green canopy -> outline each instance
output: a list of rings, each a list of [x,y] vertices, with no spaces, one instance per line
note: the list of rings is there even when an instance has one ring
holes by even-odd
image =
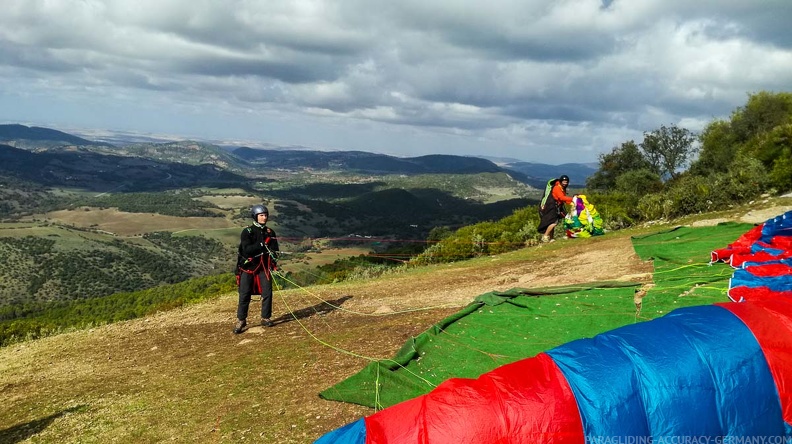
[[[492,292],[481,295],[459,312],[442,320],[405,344],[393,358],[370,363],[358,373],[321,392],[322,398],[353,403],[381,409],[428,392],[438,384],[452,377],[474,378],[499,366],[532,356],[572,340],[592,336],[624,325],[658,317],[678,307],[707,304],[728,300],[725,293],[732,270],[724,264],[709,265],[709,252],[731,243],[752,226],[744,224],[722,224],[715,227],[690,228],[682,227],[650,235],[633,238],[633,245],[638,255],[645,260],[654,259],[654,286],[643,298],[639,307],[634,301],[640,284],[632,282],[601,282],[579,285],[531,289],[517,288],[504,292]]]

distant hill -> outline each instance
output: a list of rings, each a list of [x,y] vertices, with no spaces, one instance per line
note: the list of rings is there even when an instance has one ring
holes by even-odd
[[[258,149],[244,147],[233,150],[234,155],[257,167],[267,167],[275,169],[303,169],[307,168],[319,170],[346,170],[357,173],[380,174],[472,174],[504,172],[525,183],[526,177],[521,172],[500,167],[489,160],[477,157],[435,154],[409,158],[402,158],[381,154],[358,151],[323,151],[268,149]]]
[[[0,143],[21,148],[25,148],[30,144],[26,142],[36,142],[36,145],[44,144],[49,145],[68,145],[91,146],[101,146],[107,144],[92,141],[59,131],[47,128],[37,127],[29,127],[18,124],[8,124],[6,125],[0,125]]]
[[[591,164],[569,163],[558,165],[524,162],[515,162],[504,165],[506,169],[524,174],[527,179],[526,183],[539,189],[543,189],[548,180],[552,178],[556,178],[562,175],[566,175],[570,177],[570,185],[574,187],[585,187],[586,179],[595,173],[598,169],[598,164]]]
[[[110,153],[126,156],[139,157],[164,162],[194,165],[213,165],[228,170],[244,169],[248,166],[236,156],[215,145],[196,141],[182,141],[158,143],[140,143],[114,148]]]
[[[480,157],[434,154],[416,157],[405,158],[360,151],[321,151],[306,149],[260,148],[241,147],[233,149],[199,141],[175,141],[160,143],[148,142],[127,144],[118,146],[92,141],[52,129],[13,124],[0,126],[0,144],[32,151],[69,151],[77,147],[83,154],[90,152],[107,155],[144,158],[152,161],[192,165],[209,165],[236,173],[257,175],[263,171],[286,170],[316,170],[348,172],[362,174],[473,174],[505,172],[517,180],[538,189],[543,189],[547,179],[566,174],[570,176],[572,185],[578,187],[584,186],[586,179],[597,171],[597,165],[572,163],[553,165],[503,159],[497,164],[492,160]]]
[[[223,186],[245,183],[246,178],[236,175],[217,166],[208,164],[192,165],[183,163],[167,162],[144,158],[97,153],[83,147],[61,148],[33,152],[0,144],[0,177],[26,181],[45,186],[57,186],[81,188],[96,191],[106,191],[113,189],[128,191],[163,190],[194,186],[218,185]]]

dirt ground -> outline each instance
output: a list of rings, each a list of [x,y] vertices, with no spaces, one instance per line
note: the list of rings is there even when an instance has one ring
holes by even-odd
[[[742,214],[736,218],[721,218],[707,219],[694,222],[690,225],[695,226],[706,226],[715,225],[722,222],[732,221],[757,224],[762,223],[769,219],[789,211],[792,211],[792,205],[775,205],[768,208],[760,207]]]
[[[366,297],[354,297],[348,304],[375,307],[382,311],[389,307],[395,310],[426,306],[461,307],[472,301],[476,296],[491,291],[504,291],[515,287],[530,288],[608,280],[644,281],[650,279],[651,264],[641,262],[633,250],[630,237],[625,236],[596,238],[585,241],[566,239],[535,247],[532,255],[526,258],[524,254],[507,254],[470,261],[466,264],[441,265],[429,267],[430,278],[422,279],[411,276],[390,276],[354,286],[347,293]]]
[[[275,292],[275,327],[252,326],[242,335],[232,335],[236,306],[236,294],[226,294],[215,300],[139,319],[17,344],[0,349],[0,388],[4,400],[0,415],[0,442],[248,442],[309,443],[324,433],[374,412],[366,407],[320,399],[317,393],[359,371],[372,359],[389,358],[408,340],[484,293],[518,287],[529,288],[609,280],[650,283],[652,264],[640,260],[633,250],[629,234],[616,232],[590,239],[561,240],[497,256],[480,258],[462,263],[423,267],[370,280]],[[758,223],[786,210],[768,207],[769,217],[752,212]],[[256,319],[257,302],[252,303],[250,319]],[[695,223],[714,224],[716,219]]]

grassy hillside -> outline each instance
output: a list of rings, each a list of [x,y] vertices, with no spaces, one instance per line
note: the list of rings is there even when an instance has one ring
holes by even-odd
[[[248,223],[247,207],[262,201],[270,206],[274,226],[303,271],[309,268],[304,251],[313,249],[314,239],[347,237],[398,239],[417,245],[437,226],[454,227],[500,218],[538,198],[535,191],[487,160],[457,156],[425,156],[409,159],[358,152],[338,152],[239,150],[241,157],[214,145],[197,142],[140,143],[118,146],[91,143],[58,131],[5,124],[0,127],[0,161],[0,251],[6,259],[0,270],[0,307],[102,297],[120,291],[131,291],[231,269],[240,227]],[[342,247],[356,246],[362,254],[371,250],[371,244],[355,246],[344,240]]]
[[[236,305],[235,293],[221,293],[209,301],[139,319],[0,348],[0,386],[7,404],[0,412],[0,442],[61,442],[252,442],[309,443],[324,433],[373,411],[356,405],[321,400],[316,393],[357,372],[371,360],[391,357],[409,337],[416,335],[485,292],[520,287],[526,288],[604,280],[651,281],[651,264],[639,260],[632,249],[629,236],[662,230],[674,224],[711,224],[726,220],[758,222],[792,208],[789,202],[764,201],[761,210],[737,209],[660,224],[653,224],[588,239],[568,240],[463,262],[406,269],[374,279],[275,292],[275,328],[254,327],[238,337],[231,333]]]
[[[525,193],[516,183],[501,173],[471,176],[467,182],[455,175],[398,177],[380,181],[348,183],[349,177],[336,183],[308,183],[305,177],[279,182],[276,187],[261,181],[261,190],[250,191],[243,188],[193,188],[168,191],[92,193],[81,189],[56,189],[10,181],[0,192],[11,199],[3,203],[11,214],[18,214],[0,225],[0,249],[5,259],[0,268],[0,306],[99,297],[122,291],[132,291],[166,283],[180,282],[190,277],[229,271],[232,265],[241,227],[249,223],[247,208],[260,201],[270,205],[273,226],[279,234],[285,251],[301,251],[319,237],[376,236],[412,241],[423,240],[434,226],[455,226],[503,217],[528,201],[516,197]],[[363,253],[372,249],[370,243],[361,246]]]
[[[0,265],[0,307],[37,305],[49,302],[96,298],[123,291],[132,291],[151,287],[164,283],[180,282],[195,276],[209,274],[221,266],[224,273],[230,269],[231,251],[221,243],[205,237],[177,238],[166,232],[147,233],[145,237],[126,240],[93,231],[80,230],[59,224],[43,223],[4,225],[0,230],[0,253],[4,259]]]

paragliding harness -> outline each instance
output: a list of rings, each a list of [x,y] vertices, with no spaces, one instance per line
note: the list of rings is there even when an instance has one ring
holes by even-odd
[[[239,287],[242,273],[250,274],[253,278],[253,294],[261,294],[262,289],[259,275],[263,267],[263,269],[268,280],[271,280],[271,271],[277,270],[277,265],[274,252],[269,248],[269,243],[271,239],[270,234],[272,232],[269,228],[265,228],[266,237],[263,242],[265,250],[267,250],[252,257],[247,258],[242,255],[241,248],[241,244],[238,252],[237,265],[235,270],[236,282],[237,287]],[[255,264],[251,270],[251,264]]]
[[[555,178],[548,180],[542,200],[541,200],[539,208],[540,216],[544,213],[545,207],[549,199],[554,199],[552,196],[552,190],[555,184],[560,179]],[[559,219],[562,219],[566,216],[564,204],[559,204],[559,202],[555,202],[556,209],[557,215]]]

